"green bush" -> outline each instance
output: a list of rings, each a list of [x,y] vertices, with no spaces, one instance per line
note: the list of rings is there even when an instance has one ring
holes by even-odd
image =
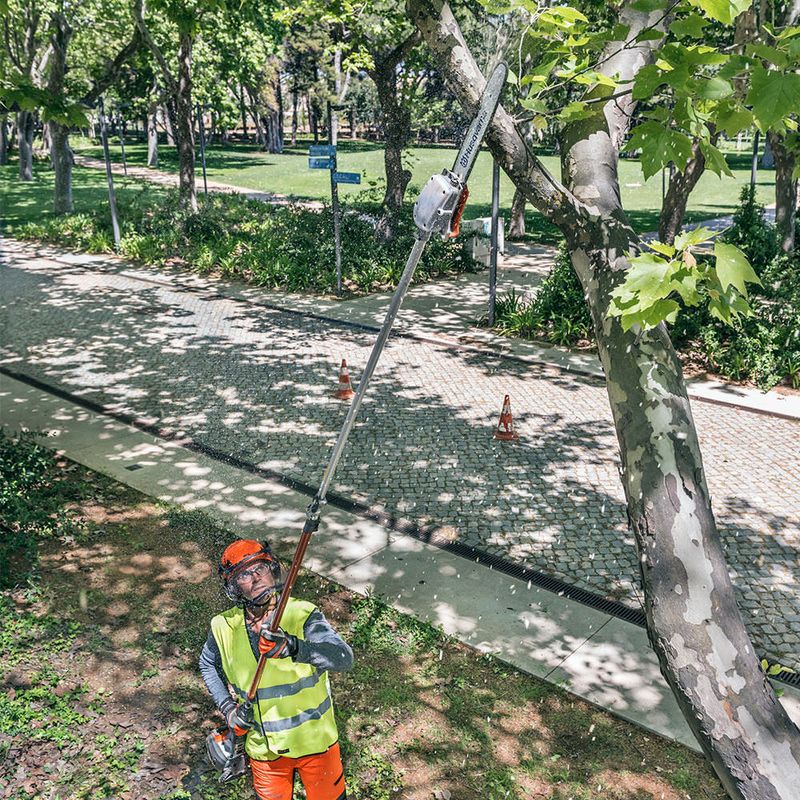
[[[145,263],[158,266],[173,258],[202,273],[213,272],[278,290],[334,292],[336,285],[335,256],[331,207],[318,211],[298,206],[271,206],[235,195],[210,195],[195,214],[182,211],[173,192],[157,205],[145,193],[137,193],[119,204],[122,255]],[[401,221],[397,237],[388,244],[375,241],[373,224],[364,211],[368,206],[344,206],[341,224],[343,285],[348,293],[362,293],[392,289],[397,284],[414,239],[415,228],[410,218]],[[22,238],[40,239],[91,252],[111,252],[113,237],[107,213],[70,215],[24,226],[17,231]],[[449,275],[477,268],[466,246],[467,238],[445,241],[434,239],[428,245],[414,277],[417,284],[439,275]]]
[[[543,338],[555,344],[569,347],[591,337],[591,319],[580,283],[572,267],[566,245],[562,244],[557,253],[552,269],[536,294],[528,301],[513,291],[499,297],[495,309],[495,326],[500,333],[528,338]]]
[[[774,226],[764,219],[764,206],[756,201],[755,186],[749,185],[741,189],[740,202],[733,216],[733,226],[722,235],[723,240],[737,246],[744,251],[756,273],[760,274],[777,255],[778,247]]]
[[[65,485],[59,481],[52,455],[34,440],[30,433],[24,432],[12,437],[7,435],[0,427],[0,528],[2,532],[0,539],[0,589],[7,589],[23,584],[36,573],[38,562],[38,543],[40,539],[74,535],[80,531],[80,525],[67,507],[68,498],[65,494]]]

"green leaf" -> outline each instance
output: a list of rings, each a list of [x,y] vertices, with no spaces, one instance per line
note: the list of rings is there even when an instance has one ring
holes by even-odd
[[[724,292],[728,286],[733,286],[745,299],[747,296],[746,283],[762,284],[743,252],[736,246],[717,241],[715,241],[714,253],[716,260],[716,275]]]
[[[736,101],[728,101],[719,104],[712,118],[715,122],[717,128],[722,131],[729,137],[734,137],[741,131],[751,126],[753,121],[752,113]]]
[[[636,76],[632,94],[633,99],[640,100],[650,99],[661,85],[666,83],[666,79],[662,71],[656,65],[653,64],[642,67],[639,71]]]
[[[785,116],[796,111],[800,106],[800,75],[778,71],[767,71],[758,63],[753,70],[750,88],[746,100],[752,107],[754,117],[762,131],[770,128]]]
[[[585,15],[576,9],[569,6],[557,6],[547,9],[541,13],[538,19],[539,24],[550,25],[565,30],[574,27],[577,22],[589,22]]]
[[[520,82],[523,86],[528,83],[540,80],[546,80],[550,75],[552,71],[559,63],[559,59],[557,58],[550,61],[540,64],[524,76]]]
[[[646,242],[646,245],[653,250],[669,258],[672,258],[676,252],[676,248],[671,245],[657,241]]]
[[[715,76],[697,81],[696,96],[702,99],[717,100],[731,96],[734,92],[734,88],[730,82],[718,76]]]
[[[547,113],[548,109],[547,104],[544,100],[537,97],[529,97],[527,98],[521,98],[519,101],[522,106],[528,110],[538,113]]]
[[[717,233],[707,228],[700,226],[678,235],[675,239],[675,247],[678,251],[682,251],[689,247],[696,246],[710,240],[715,237]]]
[[[626,331],[637,324],[643,331],[654,328],[663,322],[675,323],[680,307],[676,301],[669,299],[664,299],[658,301],[649,307],[620,315],[622,328]]]
[[[602,112],[602,108],[593,108],[593,106],[581,101],[575,101],[565,106],[559,113],[557,118],[566,123],[588,118]]]
[[[705,18],[695,13],[691,13],[688,17],[674,21],[670,26],[670,31],[675,35],[679,37],[687,36],[695,39],[699,39],[703,37],[703,29],[710,23]]]
[[[635,0],[630,5],[634,10],[647,13],[665,8],[666,4],[665,0]]]
[[[690,139],[684,134],[666,127],[656,121],[647,121],[637,126],[634,130],[626,149],[634,149],[641,148],[641,163],[645,179],[654,175],[663,167],[673,161],[680,172],[684,169],[692,153],[692,144]]]
[[[666,298],[673,290],[671,280],[675,266],[672,262],[652,253],[645,253],[630,259],[630,268],[626,271],[624,281],[612,290],[611,297],[617,299],[622,307],[628,308],[634,301],[638,307],[646,307],[660,299]]]
[[[657,41],[663,39],[665,34],[663,32],[656,29],[649,29],[645,28],[635,38],[635,42]]]
[[[751,4],[751,0],[689,0],[690,4],[702,10],[709,17],[730,26],[738,15],[749,8]]]
[[[724,156],[716,146],[711,143],[704,140],[700,140],[700,148],[705,158],[705,167],[720,177],[724,174],[730,177],[734,176],[730,169]]]
[[[788,63],[788,58],[786,53],[764,44],[757,43],[747,44],[746,53],[760,58],[770,62],[778,67],[783,68],[787,67]]]

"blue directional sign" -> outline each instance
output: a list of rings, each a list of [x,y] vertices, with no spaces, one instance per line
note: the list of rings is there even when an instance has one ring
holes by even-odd
[[[310,145],[308,154],[310,157],[317,156],[321,156],[336,157],[336,145]]]
[[[327,156],[309,156],[308,165],[310,169],[326,169],[330,170],[335,169],[336,164],[335,162],[335,158]]]
[[[361,178],[361,174],[352,172],[334,172],[333,177],[335,183],[360,184]]]

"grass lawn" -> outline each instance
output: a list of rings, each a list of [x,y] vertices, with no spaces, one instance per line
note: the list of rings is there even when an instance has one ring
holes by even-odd
[[[0,591],[0,796],[15,800],[43,798],[170,800],[254,800],[249,777],[221,787],[204,762],[204,734],[220,722],[198,674],[197,659],[212,615],[227,606],[212,566],[231,537],[198,513],[160,506],[129,488],[65,460],[49,462],[35,492],[48,491],[47,510],[56,511],[56,498],[74,519],[68,534],[42,542],[39,572],[16,588]],[[355,666],[350,673],[331,675],[349,792],[355,800],[519,800],[536,797],[563,800],[724,800],[725,794],[704,758],[614,717],[496,659],[483,656],[430,627],[305,571],[295,593],[316,603],[355,650]],[[2,525],[19,526],[25,506],[16,518],[2,505]]]
[[[13,228],[28,222],[38,222],[47,217],[51,217],[54,187],[54,173],[41,163],[36,163],[33,181],[25,182],[18,179],[18,168],[16,164],[0,166],[0,230],[9,233]],[[76,213],[95,211],[101,207],[108,212],[108,194],[106,178],[104,171],[75,167],[73,174],[73,199]],[[164,191],[161,187],[136,180],[115,176],[114,183],[118,203],[122,204],[143,193],[153,197],[162,196]]]
[[[215,145],[206,150],[209,179],[257,190],[273,192],[309,199],[329,199],[330,191],[327,171],[307,169],[308,140],[280,155],[263,153],[254,145],[235,144],[222,147]],[[740,189],[750,181],[750,155],[743,153],[726,155],[735,177],[720,179],[707,171],[690,197],[687,221],[696,221],[730,213],[737,203]],[[624,159],[620,163],[620,180],[623,203],[638,232],[656,230],[661,204],[661,176],[657,175],[644,182],[638,160]],[[362,186],[340,185],[340,195],[348,199],[356,199],[370,184],[383,180],[383,149],[380,143],[343,141],[339,145],[338,168],[342,171],[362,172]],[[445,146],[410,147],[407,165],[413,174],[409,196],[411,200],[431,174],[451,165],[456,151]],[[465,218],[490,215],[491,194],[491,158],[485,150],[479,157],[470,180],[470,195]],[[553,238],[554,229],[536,212],[530,211],[526,219],[528,229],[534,239]],[[758,197],[764,204],[774,202],[774,171],[761,169],[758,174]],[[128,163],[139,166],[146,165],[146,144],[130,142],[125,145]],[[159,169],[177,172],[176,148],[162,145],[159,150]],[[513,190],[510,180],[501,172],[501,213],[509,216]],[[102,150],[87,140],[76,140],[75,147],[82,153],[102,158]],[[560,174],[559,158],[554,155],[541,155],[542,162],[555,176]],[[111,146],[112,158],[121,162],[121,148],[117,139]],[[198,160],[198,187],[202,187],[202,179]]]

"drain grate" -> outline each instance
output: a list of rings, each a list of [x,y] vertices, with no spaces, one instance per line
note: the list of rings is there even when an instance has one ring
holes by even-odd
[[[511,562],[500,557],[458,542],[438,542],[434,526],[423,527],[410,520],[396,517],[335,493],[328,493],[327,499],[328,504],[375,521],[384,527],[391,529],[533,585],[636,625],[641,628],[647,628],[644,611],[569,584],[557,578]],[[179,439],[182,446],[261,477],[269,478],[291,489],[313,497],[318,488],[273,470],[263,468],[218,449],[190,439],[184,439],[169,431],[152,424],[145,423],[131,415],[108,409],[102,405],[24,374],[0,365],[0,372],[29,385],[95,412],[100,413],[156,436],[172,441]],[[774,680],[787,685],[800,687],[800,671],[772,676]],[[124,467],[130,471],[141,469],[145,466],[137,463]]]

